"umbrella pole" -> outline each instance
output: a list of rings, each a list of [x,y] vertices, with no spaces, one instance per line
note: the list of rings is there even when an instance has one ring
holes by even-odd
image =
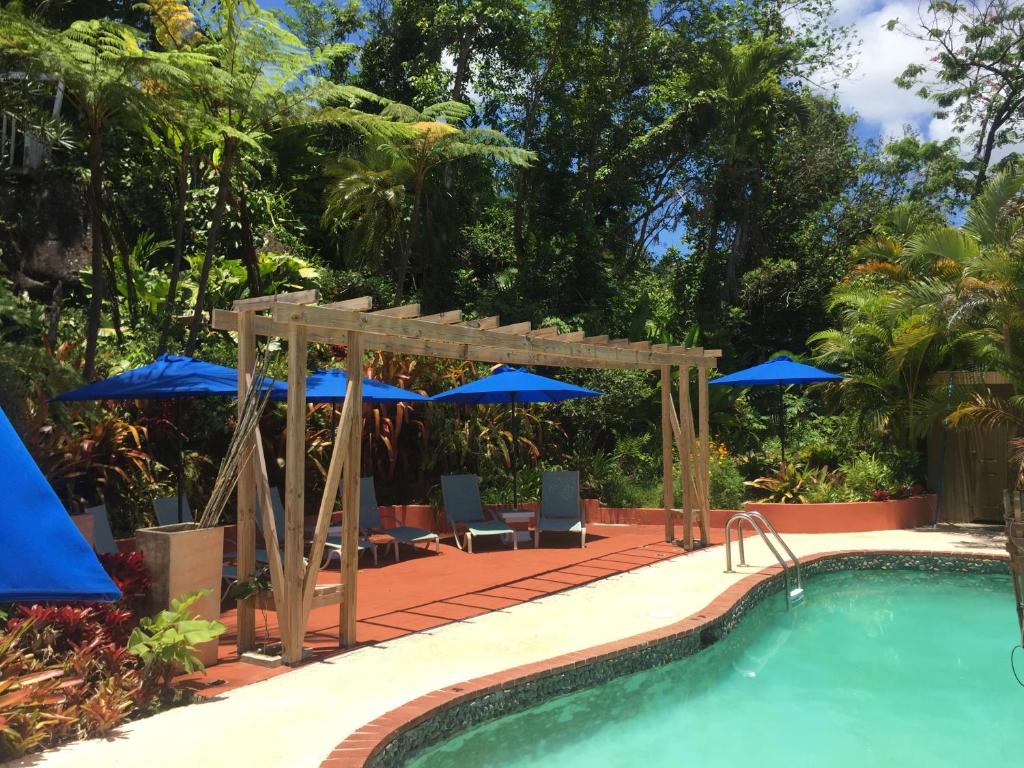
[[[513,482],[513,509],[518,509],[518,490],[517,486],[518,464],[518,424],[516,410],[516,401],[513,393],[512,400],[512,431],[513,435],[512,458]]]
[[[786,461],[785,446],[786,439],[785,424],[784,393],[784,387],[781,383],[779,386],[779,413],[780,433],[781,455],[782,464],[785,465]]]
[[[183,521],[184,468],[184,456],[183,439],[181,429],[182,413],[181,398],[175,398],[175,419],[177,427],[178,456],[177,477],[177,521],[180,525]]]

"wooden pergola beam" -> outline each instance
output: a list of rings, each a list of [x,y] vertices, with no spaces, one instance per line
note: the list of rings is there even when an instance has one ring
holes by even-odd
[[[631,349],[611,348],[581,343],[569,343],[550,338],[533,338],[523,335],[481,330],[451,325],[442,325],[417,319],[406,320],[322,307],[296,306],[278,304],[273,311],[273,319],[287,323],[295,323],[329,332],[354,331],[385,338],[376,340],[367,339],[366,343],[377,342],[382,349],[387,349],[390,341],[397,338],[438,341],[508,350],[534,352],[597,362],[614,362],[629,363],[639,367],[681,364],[686,361],[686,356]],[[714,364],[714,360],[705,354],[695,358],[693,364],[706,369]]]
[[[477,362],[564,367],[625,369],[658,369],[664,362],[646,359],[653,353],[608,347],[601,348],[606,355],[599,359],[582,358],[537,348],[543,342],[554,342],[560,349],[569,346],[572,342],[560,342],[560,336],[549,339],[526,339],[530,349],[496,347],[492,345],[470,344],[397,337],[388,338],[368,333],[363,338],[364,349],[389,351],[395,353],[467,360]],[[254,319],[254,334],[265,337],[284,337],[288,330],[288,323],[265,316],[256,315]],[[667,354],[673,365],[690,365],[700,367],[713,367],[717,356],[715,350],[706,351],[699,357],[689,354],[688,350]],[[238,330],[238,314],[231,311],[214,309],[213,327],[219,330],[233,332]],[[307,333],[310,343],[338,344],[338,334],[312,326]],[[500,329],[493,329],[490,333],[506,333]],[[463,324],[456,328],[469,328]],[[507,330],[513,326],[502,326]]]
[[[554,337],[559,335],[560,329],[556,326],[548,326],[529,331],[527,335],[531,337]]]
[[[373,314],[392,317],[403,318],[412,318],[419,317],[421,307],[419,303],[412,303],[373,311]]]
[[[364,296],[351,299],[343,300],[319,306],[332,309],[354,311],[370,311],[373,307],[373,299],[369,296]]]
[[[504,325],[500,325],[491,330],[497,333],[510,334],[525,334],[529,333],[532,327],[532,323],[527,321]]]
[[[424,316],[418,318],[419,321],[448,325],[461,323],[462,319],[462,310],[454,310],[452,311],[447,311]]]
[[[316,304],[319,300],[319,291],[315,289],[304,290],[235,300],[232,305],[233,309],[237,311],[263,311],[269,309],[277,302],[296,304]]]
[[[498,328],[500,325],[500,316],[490,316],[471,320],[462,321],[459,325],[484,330],[492,330]]]

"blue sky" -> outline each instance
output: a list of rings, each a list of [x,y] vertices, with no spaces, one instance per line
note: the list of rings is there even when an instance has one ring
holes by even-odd
[[[838,11],[837,23],[852,26],[861,42],[856,53],[856,69],[851,78],[840,83],[838,90],[839,100],[847,110],[856,112],[861,120],[857,132],[861,138],[902,135],[904,125],[912,125],[927,139],[942,140],[952,135],[952,124],[947,120],[936,120],[931,116],[934,106],[911,92],[900,89],[892,82],[910,62],[925,63],[933,55],[925,44],[909,38],[897,31],[887,31],[884,24],[895,17],[912,25],[917,19],[919,3],[915,0],[836,0]]]

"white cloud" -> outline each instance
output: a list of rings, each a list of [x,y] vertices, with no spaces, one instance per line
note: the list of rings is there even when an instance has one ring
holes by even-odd
[[[863,120],[878,127],[883,135],[900,135],[904,125],[909,124],[928,132],[934,106],[911,91],[900,89],[893,81],[910,63],[927,61],[932,54],[923,42],[910,38],[898,32],[885,29],[885,23],[894,18],[909,20],[917,18],[917,4],[912,2],[890,2],[866,12],[864,3],[853,0],[839,0],[840,21],[852,25],[862,42],[858,52],[856,69],[852,76],[838,85],[838,97],[843,106],[859,115]]]

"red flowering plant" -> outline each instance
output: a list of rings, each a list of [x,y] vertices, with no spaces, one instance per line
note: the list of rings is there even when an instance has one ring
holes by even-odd
[[[143,553],[137,550],[129,552],[105,553],[99,555],[100,562],[122,593],[122,603],[127,607],[137,609],[140,603],[148,594],[151,587],[151,579],[143,561]]]

